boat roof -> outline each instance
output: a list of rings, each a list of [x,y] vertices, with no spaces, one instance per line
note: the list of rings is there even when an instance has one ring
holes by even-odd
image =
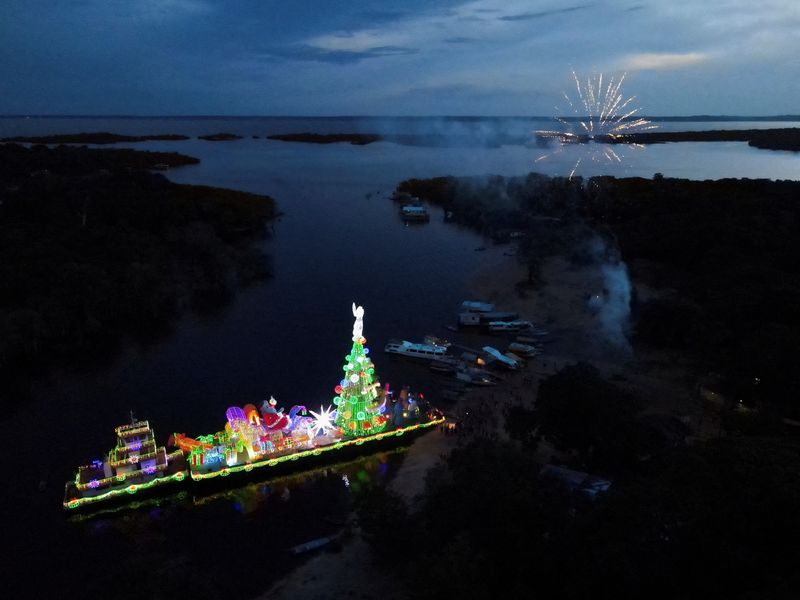
[[[498,360],[504,363],[509,364],[517,364],[517,361],[506,355],[502,353],[497,349],[490,346],[483,346],[483,351],[493,356]]]
[[[429,352],[434,352],[444,354],[446,353],[446,348],[434,345],[410,342],[406,340],[399,341],[395,340],[391,340],[386,346],[395,345],[404,349]]]
[[[473,312],[492,312],[495,308],[494,304],[478,301],[463,301],[461,305],[461,309]]]

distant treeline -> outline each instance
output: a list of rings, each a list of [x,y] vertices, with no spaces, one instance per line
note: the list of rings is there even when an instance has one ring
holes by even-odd
[[[365,145],[382,140],[383,138],[376,134],[325,134],[303,133],[297,133],[295,134],[277,134],[268,136],[268,139],[282,141],[323,144],[338,143],[349,143],[355,145]]]
[[[142,170],[155,163],[190,164],[198,160],[175,154],[65,147],[55,148],[0,145],[0,364],[0,376],[6,382],[21,384],[56,361],[70,362],[101,354],[127,336],[146,336],[164,329],[183,308],[225,301],[241,285],[269,275],[269,261],[254,241],[265,233],[264,224],[276,214],[272,198],[211,187],[173,184],[162,176]]]
[[[612,143],[634,143],[647,144],[671,142],[704,142],[735,141],[746,142],[753,147],[773,150],[800,151],[800,128],[782,128],[776,129],[719,130],[705,131],[671,132],[646,132],[629,134],[608,140]]]
[[[694,358],[701,369],[723,375],[722,389],[730,399],[761,408],[761,414],[800,417],[796,391],[800,388],[800,372],[796,367],[800,346],[800,182],[756,180],[695,181],[657,177],[653,179],[600,177],[585,181],[532,174],[524,178],[457,179],[448,177],[403,181],[397,189],[437,204],[453,213],[453,218],[497,239],[507,239],[510,230],[527,231],[520,258],[528,263],[533,275],[542,256],[558,252],[572,252],[575,223],[582,223],[614,244],[629,267],[634,280],[662,291],[657,298],[645,301],[633,298],[634,342],[652,344]]]
[[[326,134],[308,133],[270,134],[267,139],[282,141],[319,144],[348,143],[355,145],[366,145],[381,141],[411,146],[439,147],[460,146],[467,147],[476,146],[499,147],[503,145],[530,145],[535,141],[533,136],[504,133],[499,131],[488,135],[452,134],[431,133],[409,134],[341,133]],[[782,128],[777,129],[719,130],[701,131],[667,132],[663,131],[635,133],[614,137],[605,136],[596,137],[595,141],[610,143],[636,143],[647,144],[671,142],[743,141],[756,148],[779,150],[800,151],[800,128]],[[132,136],[103,132],[92,133],[60,134],[41,136],[18,136],[2,138],[1,142],[11,142],[41,144],[103,144],[134,143],[148,141],[178,141],[190,139],[189,135],[167,134]],[[209,141],[232,141],[242,139],[241,135],[225,132],[198,136],[198,139]],[[554,133],[537,137],[539,143],[548,138],[557,137]]]
[[[41,144],[108,144],[153,141],[177,141],[191,139],[187,136],[176,134],[166,134],[135,136],[131,136],[105,132],[98,132],[94,133],[60,134],[41,136],[19,136],[3,138],[1,142],[11,142]]]
[[[56,134],[41,136],[17,136],[2,138],[0,142],[9,142],[39,144],[94,144],[99,145],[123,143],[135,143],[149,141],[181,141],[191,139],[190,136],[179,134],[161,134],[137,136],[132,136],[106,132],[85,133],[71,134]],[[240,135],[229,133],[217,133],[198,136],[198,139],[210,141],[226,141],[242,139]]]

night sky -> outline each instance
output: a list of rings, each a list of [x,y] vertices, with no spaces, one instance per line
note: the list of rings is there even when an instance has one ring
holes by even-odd
[[[2,0],[0,10],[0,114],[289,115],[552,115],[560,91],[570,85],[571,68],[581,73],[628,71],[628,90],[651,115],[800,113],[800,2],[796,0],[684,0],[584,2],[580,0],[479,0],[475,1],[415,0],[391,3],[374,0]]]

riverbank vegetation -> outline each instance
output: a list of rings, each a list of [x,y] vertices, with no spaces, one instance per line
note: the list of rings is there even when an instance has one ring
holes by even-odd
[[[747,129],[673,132],[663,131],[656,131],[627,134],[610,141],[612,143],[625,143],[648,144],[671,142],[709,142],[732,141],[746,142],[751,146],[762,149],[779,150],[800,152],[800,128],[778,128],[776,129]]]
[[[189,164],[198,160],[174,153],[143,153],[130,150],[95,150],[69,147],[49,148],[0,145],[0,372],[7,393],[12,382],[24,391],[25,383],[54,363],[71,362],[105,354],[127,336],[146,336],[164,329],[184,308],[209,306],[231,298],[238,286],[269,276],[269,262],[255,241],[264,235],[265,223],[276,215],[272,198],[210,187],[173,184],[162,176],[141,169],[160,163]]]
[[[531,449],[517,444],[478,439],[456,449],[427,475],[424,492],[412,511],[399,496],[383,489],[373,493],[359,506],[359,523],[376,559],[403,573],[411,598],[480,598],[501,595],[576,600],[595,596],[629,598],[640,596],[662,600],[720,597],[744,600],[754,598],[791,598],[800,581],[790,548],[800,527],[796,506],[800,498],[800,446],[794,441],[750,437],[740,440],[722,439],[687,447],[651,449],[636,471],[615,476],[608,491],[593,494],[590,487],[580,488],[586,473],[543,470]]]

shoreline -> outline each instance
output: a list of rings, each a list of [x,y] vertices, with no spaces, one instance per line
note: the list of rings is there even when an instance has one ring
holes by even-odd
[[[498,132],[488,138],[466,133],[358,133],[350,132],[328,133],[297,132],[290,133],[264,134],[266,140],[323,145],[341,143],[362,146],[380,142],[385,142],[408,146],[437,147],[458,146],[480,146],[499,147],[505,145],[532,146],[546,144],[552,139],[559,140],[559,134],[552,132],[537,132],[532,136]],[[744,142],[754,148],[779,151],[800,152],[800,128],[787,127],[762,129],[727,129],[635,132],[617,136],[577,136],[578,143],[587,143],[591,141],[610,144],[654,144],[684,142]],[[55,134],[36,136],[15,136],[0,138],[1,143],[56,144],[86,144],[101,145],[155,141],[186,141],[194,138],[184,134],[165,134],[129,135],[107,132],[82,132],[70,134]],[[196,139],[210,141],[235,141],[244,139],[244,134],[222,133],[195,135]],[[250,137],[261,138],[260,132]]]

